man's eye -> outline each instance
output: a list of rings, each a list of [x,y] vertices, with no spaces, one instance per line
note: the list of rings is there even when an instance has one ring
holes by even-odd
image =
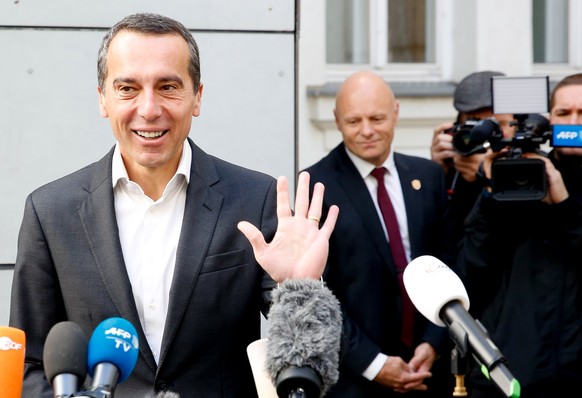
[[[125,95],[133,93],[135,91],[133,87],[127,86],[121,86],[117,88],[117,92],[123,95]]]

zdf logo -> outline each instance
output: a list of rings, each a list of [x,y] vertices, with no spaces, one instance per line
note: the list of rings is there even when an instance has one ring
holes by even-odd
[[[0,336],[0,350],[4,351],[13,350],[19,350],[23,348],[23,344],[17,343],[13,341],[8,337],[4,336]]]

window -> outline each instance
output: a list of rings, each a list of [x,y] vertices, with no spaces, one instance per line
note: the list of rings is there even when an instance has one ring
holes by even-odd
[[[394,64],[434,64],[436,60],[435,44],[437,35],[436,22],[435,0],[326,0],[326,30],[327,38],[326,59],[328,65],[357,64],[370,66],[382,69]]]
[[[582,65],[582,24],[578,23],[582,13],[582,3],[578,0],[532,0],[532,25],[533,47],[534,71],[538,74],[548,74],[559,78],[579,70]]]
[[[533,24],[533,51],[534,63],[569,63],[568,44],[568,0],[533,0]]]

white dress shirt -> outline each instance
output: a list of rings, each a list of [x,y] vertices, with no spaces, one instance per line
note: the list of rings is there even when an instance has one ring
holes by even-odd
[[[115,209],[122,250],[141,324],[154,357],[158,363],[168,308],[170,290],[175,267],[176,253],[184,214],[187,186],[189,182],[192,152],[189,144],[185,140],[179,165],[176,173],[168,183],[161,197],[155,202],[147,196],[138,184],[130,180],[119,150],[119,143],[116,144],[112,164],[112,178]]]
[[[387,171],[384,176],[384,182],[398,220],[399,228],[407,260],[409,263],[411,258],[410,243],[407,221],[406,209],[403,195],[398,173],[394,161],[393,151],[392,148],[387,158],[380,167],[385,167]],[[375,206],[387,240],[389,240],[386,226],[379,206],[377,197],[378,181],[371,173],[376,167],[376,166],[362,159],[348,150],[346,146],[347,154],[354,164],[365,183]],[[385,354],[380,352],[366,369],[362,375],[369,380],[373,380],[378,374],[389,357]]]

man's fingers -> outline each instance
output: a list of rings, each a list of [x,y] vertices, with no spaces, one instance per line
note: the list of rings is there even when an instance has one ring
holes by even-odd
[[[309,173],[304,171],[299,174],[295,203],[295,216],[304,217],[308,217],[309,203],[309,182],[310,178]]]
[[[332,205],[329,210],[324,224],[321,228],[320,231],[321,231],[326,234],[326,239],[330,240],[329,239],[334,229],[339,213],[339,207],[335,205]]]
[[[249,241],[252,247],[256,258],[257,254],[262,252],[267,244],[260,230],[250,223],[246,221],[242,221],[237,224],[237,227]]]
[[[322,208],[323,204],[324,188],[323,184],[319,183],[315,183],[313,193],[307,216],[307,217],[311,219],[318,220],[321,218]]]
[[[277,216],[279,220],[286,217],[290,217],[292,215],[291,210],[289,198],[288,179],[284,176],[280,176],[277,180]]]

